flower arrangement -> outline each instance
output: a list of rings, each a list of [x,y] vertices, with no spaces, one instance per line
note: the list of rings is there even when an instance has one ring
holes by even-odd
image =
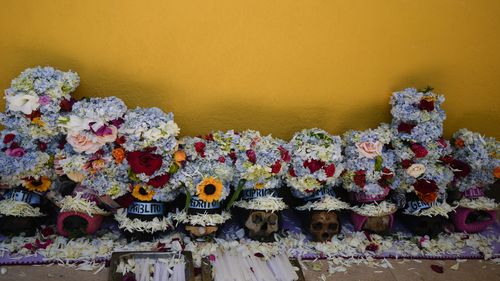
[[[341,138],[337,136],[333,136],[321,129],[314,128],[303,130],[295,134],[290,142],[290,154],[291,159],[289,171],[286,175],[286,180],[294,193],[298,197],[306,197],[326,186],[334,186],[340,182],[339,177],[344,169],[342,162],[343,158],[341,154]]]
[[[35,139],[41,139],[47,143],[51,137],[58,135],[61,131],[57,121],[60,116],[68,113],[71,109],[74,100],[70,94],[79,86],[79,78],[77,74],[71,71],[65,72],[49,67],[37,67],[35,68],[27,69],[12,81],[10,88],[5,91],[6,105],[7,107],[5,113],[0,113],[0,122],[7,128],[13,129],[23,134]]]
[[[402,91],[393,93],[390,102],[392,107],[391,112],[393,119],[391,125],[398,135],[400,139],[415,142],[426,142],[438,139],[442,135],[443,129],[443,122],[446,117],[443,109],[442,111],[441,105],[444,101],[444,96],[432,92],[432,88],[429,87],[423,90],[418,90],[414,88],[408,88]]]
[[[288,145],[283,141],[269,135],[265,136],[261,136],[257,131],[248,130],[241,133],[239,140],[237,151],[237,159],[235,163],[235,171],[236,173],[234,186],[238,186],[239,181],[243,179],[243,185],[241,186],[243,193],[242,200],[235,203],[235,206],[241,207],[245,209],[278,211],[286,208],[286,205],[278,195],[278,190],[281,186],[282,182],[282,176],[287,172],[287,164],[290,159],[290,155],[286,147]]]
[[[387,189],[392,188],[392,183],[394,175],[395,156],[392,150],[386,148],[391,143],[392,135],[389,125],[383,124],[377,128],[364,131],[349,131],[344,134],[344,154],[346,158],[345,165],[345,169],[342,175],[343,187],[348,191],[375,196],[384,193]]]
[[[181,170],[172,177],[172,184],[183,188],[189,202],[186,207],[188,213],[183,212],[179,213],[175,216],[177,220],[190,225],[199,225],[203,226],[220,224],[230,218],[229,213],[225,212],[220,213],[222,202],[228,197],[232,180],[233,182],[234,171],[231,157],[229,156],[234,148],[231,148],[237,141],[232,142],[239,136],[233,132],[222,133],[218,132],[202,137],[186,137],[180,140],[182,149],[186,156],[186,160]]]

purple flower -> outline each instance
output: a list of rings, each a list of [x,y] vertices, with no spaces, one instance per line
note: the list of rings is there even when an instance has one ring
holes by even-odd
[[[45,96],[41,96],[39,99],[40,106],[41,105],[46,105],[50,103],[51,102],[51,98],[49,96],[43,95]]]

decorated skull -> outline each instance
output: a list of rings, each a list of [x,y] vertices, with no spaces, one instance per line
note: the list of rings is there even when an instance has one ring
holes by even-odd
[[[217,232],[218,228],[217,226],[200,226],[186,225],[185,228],[186,230],[192,237],[197,238],[209,236],[213,235]]]
[[[368,231],[381,234],[389,232],[391,227],[391,215],[385,215],[387,216],[373,217],[367,217],[365,224],[364,224],[362,229]]]
[[[264,241],[268,241],[273,239],[273,234],[279,231],[279,218],[278,214],[274,212],[256,211],[251,211],[245,223],[245,226],[248,232],[249,237],[255,240]]]
[[[333,235],[338,234],[340,230],[340,224],[338,218],[337,213],[332,211],[314,211],[311,216],[311,220],[309,226],[309,232],[312,234],[314,241],[321,242],[328,241],[332,239]]]

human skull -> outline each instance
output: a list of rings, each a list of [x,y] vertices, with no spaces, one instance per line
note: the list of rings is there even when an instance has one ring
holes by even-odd
[[[249,237],[256,240],[272,240],[272,235],[277,232],[279,228],[278,225],[279,218],[277,214],[273,212],[257,211],[252,211],[249,215],[245,223],[245,227],[247,228]]]
[[[338,234],[340,230],[340,224],[338,220],[337,214],[335,212],[323,211],[314,211],[311,217],[311,221],[309,225],[309,232],[313,235],[313,240],[319,242],[323,242],[328,241],[332,239],[333,235]]]
[[[367,217],[367,218],[362,228],[364,230],[372,232],[381,234],[388,233],[390,230],[390,224],[391,218],[390,220],[390,215],[385,215],[387,216],[373,217]]]
[[[190,234],[191,236],[195,237],[199,237],[208,236],[215,233],[218,229],[218,227],[216,226],[198,226],[186,225],[185,228]]]

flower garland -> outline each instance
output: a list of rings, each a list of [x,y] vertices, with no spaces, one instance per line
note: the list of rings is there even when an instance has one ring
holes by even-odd
[[[118,227],[123,230],[130,232],[139,232],[154,233],[159,231],[163,231],[174,228],[171,216],[172,215],[160,218],[156,217],[151,220],[145,221],[137,219],[138,218],[131,219],[127,217],[127,213],[125,209],[119,209],[115,215],[114,214],[114,218],[118,223]]]
[[[339,181],[339,177],[344,168],[342,162],[343,158],[341,154],[341,141],[340,137],[331,135],[325,131],[317,128],[306,129],[296,133],[290,142],[290,153],[291,159],[289,171],[286,175],[286,180],[294,193],[298,197],[306,197],[324,186],[335,186]]]
[[[45,216],[38,207],[34,207],[27,203],[13,200],[11,199],[5,199],[0,201],[0,216],[4,216],[27,217],[38,217]]]

